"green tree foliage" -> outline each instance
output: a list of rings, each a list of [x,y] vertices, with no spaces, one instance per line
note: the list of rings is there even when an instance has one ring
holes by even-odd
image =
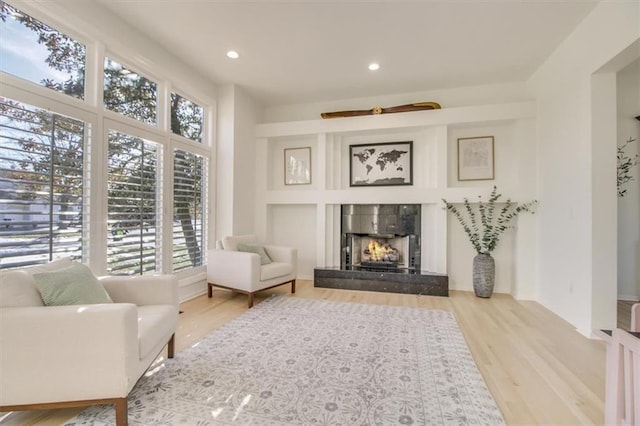
[[[202,140],[203,111],[201,107],[176,93],[171,93],[171,128],[172,132],[198,142]]]

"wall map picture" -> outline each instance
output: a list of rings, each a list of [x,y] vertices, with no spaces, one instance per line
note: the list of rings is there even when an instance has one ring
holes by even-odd
[[[412,185],[412,150],[413,142],[408,140],[403,142],[395,142],[353,145],[350,146],[350,186],[379,186]]]

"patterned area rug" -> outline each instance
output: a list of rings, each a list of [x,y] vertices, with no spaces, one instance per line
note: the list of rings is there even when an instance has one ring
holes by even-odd
[[[376,305],[332,302],[274,295],[212,333],[192,348],[177,353],[175,358],[153,368],[140,381],[129,396],[129,425],[406,425],[503,425],[504,421],[475,364],[453,315],[444,311]],[[66,425],[110,425],[115,423],[115,411],[112,406],[97,406],[85,410]]]

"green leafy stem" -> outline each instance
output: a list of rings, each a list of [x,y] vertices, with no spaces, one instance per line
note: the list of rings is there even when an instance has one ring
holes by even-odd
[[[487,201],[483,201],[480,195],[477,203],[472,203],[465,197],[462,211],[453,204],[441,199],[445,204],[445,209],[451,212],[462,226],[471,243],[478,254],[489,254],[494,251],[503,233],[509,228],[513,228],[512,221],[521,213],[527,212],[534,213],[533,208],[537,203],[537,199],[523,204],[514,204],[509,197],[501,208],[496,209],[496,204],[500,203],[499,199],[502,195],[497,192],[497,188],[495,185]]]
[[[618,197],[622,197],[626,194],[627,190],[622,188],[626,183],[633,180],[633,177],[631,173],[632,168],[638,164],[639,155],[637,154],[632,158],[626,154],[625,150],[628,145],[636,141],[634,138],[630,137],[623,145],[617,147],[617,185]]]

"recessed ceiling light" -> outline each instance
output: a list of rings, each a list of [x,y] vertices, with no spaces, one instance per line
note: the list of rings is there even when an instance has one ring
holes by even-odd
[[[238,52],[231,50],[227,52],[226,55],[228,58],[235,59],[239,58],[239,56]]]
[[[377,63],[370,63],[368,67],[369,70],[374,71],[378,70],[380,67],[381,66]]]

